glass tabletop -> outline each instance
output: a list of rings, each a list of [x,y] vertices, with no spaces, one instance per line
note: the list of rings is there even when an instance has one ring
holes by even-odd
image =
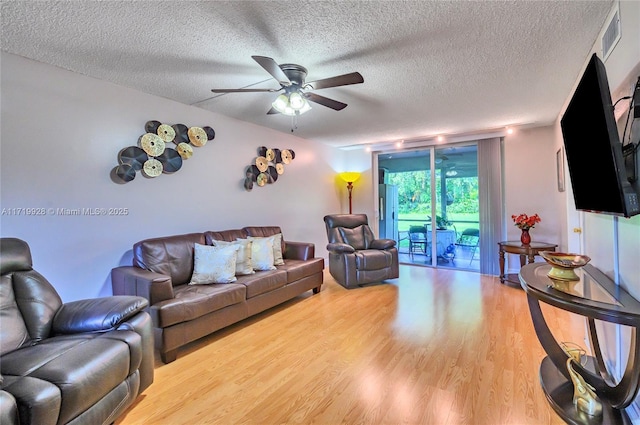
[[[558,245],[550,243],[542,242],[537,242],[533,241],[527,246],[535,249],[546,248],[553,248],[557,246]],[[499,242],[499,245],[515,247],[525,247],[528,245],[521,244],[523,243],[519,240],[517,241],[509,241]]]
[[[579,277],[580,281],[560,281],[549,278],[547,275],[550,269],[549,267],[537,267],[534,272],[536,277],[541,280],[546,282],[548,287],[554,290],[585,299],[619,306],[623,305],[607,291],[588,273],[582,268],[575,269],[575,273]]]
[[[626,291],[615,283],[601,271],[589,264],[574,270],[580,280],[574,281],[562,281],[550,278],[548,274],[551,270],[551,265],[544,263],[531,263],[523,267],[520,271],[519,276],[521,284],[527,295],[549,304],[581,315],[610,322],[632,326],[640,327],[640,302],[634,298]]]

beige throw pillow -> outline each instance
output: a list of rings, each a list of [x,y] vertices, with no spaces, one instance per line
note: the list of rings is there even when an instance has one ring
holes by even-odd
[[[261,239],[267,239],[271,240],[273,247],[274,265],[285,265],[282,253],[282,233],[279,233],[268,237],[253,237],[249,236],[248,239],[252,240]]]
[[[218,283],[230,283],[238,280],[235,276],[236,260],[238,245],[234,245],[225,247],[219,247],[203,245],[196,243],[194,249],[194,269],[190,285]]]
[[[236,241],[232,242],[213,240],[212,242],[213,246],[221,247],[230,246],[237,246],[238,248],[236,260],[236,264],[235,275],[245,275],[254,274],[255,272],[252,266],[251,259],[251,249],[252,241],[247,239],[237,239]]]
[[[273,243],[271,239],[267,238],[251,238],[251,259],[253,270],[275,270],[273,251]]]

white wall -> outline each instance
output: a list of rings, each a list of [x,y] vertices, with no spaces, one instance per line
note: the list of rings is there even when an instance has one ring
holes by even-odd
[[[564,230],[566,209],[564,201],[565,192],[559,192],[556,165],[556,152],[554,128],[550,126],[518,130],[504,139],[505,209],[507,224],[507,240],[520,240],[521,230],[514,225],[511,216],[523,213],[529,215],[538,214],[542,220],[529,232],[533,241],[553,243],[558,245],[557,250],[563,252],[566,248],[566,239]],[[512,274],[520,269],[519,255],[508,255],[506,269]],[[540,258],[536,257],[536,261],[544,261]]]
[[[640,301],[640,214],[628,219],[599,214],[576,212],[571,191],[571,184],[567,174],[567,221],[566,228],[570,251],[583,253],[591,257],[591,264],[602,271]],[[611,97],[614,102],[620,97],[631,94],[631,83],[636,81],[640,72],[640,1],[619,1],[621,25],[621,39],[605,62],[610,89],[615,94]],[[620,377],[626,365],[630,336],[629,328],[625,327],[606,326],[600,327],[599,334],[609,368],[615,376]],[[640,424],[640,395],[627,410],[632,418],[634,424]],[[600,36],[585,59],[585,66],[594,51],[602,59]],[[556,147],[562,146],[562,135],[559,122],[560,116],[556,124]],[[573,228],[580,228],[582,232],[581,237],[576,237]],[[571,98],[572,93],[566,99],[565,108]],[[576,76],[576,86],[581,75]]]
[[[353,213],[362,213],[367,215],[371,229],[377,229],[377,211],[374,211],[374,195],[372,181],[373,177],[372,172],[372,154],[361,149],[356,150],[344,151],[346,167],[345,171],[356,171],[362,173],[359,179],[353,184],[352,197],[353,197],[352,204]],[[348,194],[345,183],[340,180],[339,184],[343,190],[342,198],[345,200],[343,209],[346,214],[348,211]]]
[[[3,52],[1,58],[1,82],[2,96],[0,158],[1,195],[0,206],[4,212],[0,222],[0,236],[22,238],[30,244],[35,268],[51,281],[65,301],[111,294],[110,270],[118,265],[130,264],[132,244],[145,238],[191,232],[237,228],[249,225],[280,225],[286,240],[311,242],[316,244],[316,256],[326,257],[326,236],[322,217],[328,213],[345,212],[341,194],[335,183],[335,174],[345,162],[341,151],[288,134],[242,122],[213,113],[70,72]],[[127,184],[114,184],[109,175],[122,148],[136,144],[148,120],[156,120],[169,124],[183,123],[188,126],[212,126],[217,136],[204,147],[194,148],[194,154],[177,173],[150,179],[139,174]],[[246,167],[256,158],[258,146],[294,149],[296,156],[276,183],[247,192],[242,185]],[[9,211],[18,208],[128,208],[126,216],[64,216],[48,213],[43,216],[11,215]]]
[[[568,191],[567,236],[571,243],[570,250],[580,250],[591,257],[591,263],[615,280],[615,265],[619,265],[619,283],[637,299],[640,299],[640,238],[640,215],[627,219],[598,214],[576,212],[571,195],[571,184],[567,174]],[[619,2],[621,22],[621,39],[605,62],[610,89],[615,93],[631,94],[630,73],[638,69],[640,55],[640,2],[628,1]],[[598,37],[591,51],[585,59],[585,66],[592,53],[596,53],[602,58],[600,41]],[[578,238],[572,237],[571,232],[574,227],[582,228],[582,247]],[[556,147],[562,146],[559,119],[556,124]],[[572,92],[565,101],[565,108],[571,98]],[[614,221],[618,221],[618,228],[616,232]],[[633,75],[631,80],[636,81],[638,75]],[[575,85],[581,76],[577,75]],[[618,246],[614,246],[617,238]],[[615,252],[620,253],[616,257]]]

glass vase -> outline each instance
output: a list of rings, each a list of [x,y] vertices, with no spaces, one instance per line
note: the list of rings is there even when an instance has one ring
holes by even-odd
[[[522,229],[522,231],[520,239],[522,244],[525,245],[529,245],[531,241],[531,237],[528,229]]]

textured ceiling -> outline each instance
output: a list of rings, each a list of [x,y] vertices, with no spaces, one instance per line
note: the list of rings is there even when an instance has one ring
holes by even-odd
[[[313,109],[298,118],[295,135],[335,146],[428,138],[440,134],[462,134],[496,129],[508,125],[546,125],[554,121],[579,75],[611,7],[613,1],[296,1],[70,1],[66,2],[2,1],[2,50],[104,80],[289,133],[293,120],[283,115],[266,115],[275,93],[237,93],[214,96],[210,88],[279,88],[278,83],[250,57],[256,55],[273,57],[278,63],[296,63],[308,68],[307,82],[356,71],[364,76],[363,84],[319,90],[315,92],[350,105],[340,112],[313,103]]]

